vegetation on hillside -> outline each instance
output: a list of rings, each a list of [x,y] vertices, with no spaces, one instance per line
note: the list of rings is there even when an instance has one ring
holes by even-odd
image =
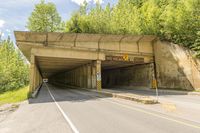
[[[0,40],[0,93],[11,90],[17,89],[21,87],[23,87],[28,84],[29,79],[28,78],[28,65],[25,61],[19,50],[15,48],[13,43],[9,38],[6,40]]]
[[[109,4],[105,7],[102,7],[98,2],[94,8],[90,8],[86,2],[81,6],[79,11],[73,14],[70,20],[66,24],[66,32],[85,33],[95,33],[118,34],[126,34],[141,35],[145,34],[156,35],[163,39],[179,44],[194,50],[198,52],[198,56],[200,56],[200,7],[200,0],[119,0],[115,6],[111,7]]]

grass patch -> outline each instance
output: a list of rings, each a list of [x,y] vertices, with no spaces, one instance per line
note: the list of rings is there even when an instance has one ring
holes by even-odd
[[[29,87],[27,86],[16,90],[10,91],[5,92],[0,94],[0,105],[6,104],[9,103],[14,103],[26,100],[28,97],[28,89]]]

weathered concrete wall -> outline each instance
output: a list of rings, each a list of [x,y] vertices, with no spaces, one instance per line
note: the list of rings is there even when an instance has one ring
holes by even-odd
[[[49,81],[55,84],[59,84],[72,86],[76,87],[85,88],[91,88],[96,89],[94,88],[101,89],[101,83],[98,87],[97,74],[99,66],[101,69],[101,64],[97,63],[100,61],[92,61],[91,63],[80,66],[71,70],[65,71],[67,72],[57,73],[59,74],[52,76]]]
[[[188,90],[199,89],[200,87],[200,71],[198,70],[200,65],[198,58],[194,60],[189,50],[182,47],[178,45],[166,42],[157,41],[154,46],[154,48],[156,64],[157,71],[158,85],[159,88],[176,89],[181,89]]]
[[[110,70],[103,70],[102,73],[102,83],[103,87],[107,87],[122,86],[142,86],[150,88],[152,87],[152,68],[152,64],[144,64],[142,65],[137,65],[129,67],[123,68],[114,69]]]
[[[88,83],[88,79],[89,81],[93,80],[91,78],[91,72],[92,68],[90,64],[86,64],[88,65],[83,65],[69,71],[61,73],[56,74],[58,75],[53,76],[53,79],[54,83],[61,84],[63,84],[73,86],[87,88],[91,88],[91,82],[89,87]]]

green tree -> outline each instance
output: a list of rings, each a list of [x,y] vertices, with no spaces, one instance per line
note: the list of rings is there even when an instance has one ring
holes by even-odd
[[[30,17],[28,18],[27,27],[30,31],[43,32],[49,32],[62,31],[64,27],[64,23],[62,21],[61,23],[61,18],[58,13],[56,7],[53,3],[46,3],[44,2],[46,1],[42,0],[41,1],[40,3],[35,5],[34,11],[32,12]]]
[[[198,29],[200,20],[196,17],[200,15],[200,13],[196,11],[199,11],[200,4],[199,0],[186,0],[188,1],[182,0],[171,0],[165,8],[161,16],[160,15],[161,22],[160,22],[163,28],[161,29],[164,37],[168,40],[169,40],[178,44],[180,44],[190,48],[194,43]]]
[[[77,33],[81,33],[82,31],[80,28],[79,24],[79,20],[80,16],[79,13],[74,13],[71,18],[66,24],[66,31],[68,32]]]
[[[22,87],[28,84],[29,79],[28,78],[28,64],[26,64],[22,55],[19,51],[19,50],[15,48],[13,43],[9,38],[6,40],[2,40],[0,43],[0,92],[10,90],[16,89],[20,87]]]
[[[196,50],[196,56],[199,57],[200,57],[200,30],[197,34],[198,37],[197,38],[195,41],[195,42],[192,48],[195,52]]]

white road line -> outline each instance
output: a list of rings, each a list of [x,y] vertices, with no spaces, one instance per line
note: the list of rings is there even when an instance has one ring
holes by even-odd
[[[69,118],[64,112],[62,108],[60,106],[56,101],[49,88],[47,84],[45,82],[45,84],[50,95],[56,105],[63,116],[67,122],[70,126],[70,127],[74,133],[79,133],[79,132],[72,122]]]

